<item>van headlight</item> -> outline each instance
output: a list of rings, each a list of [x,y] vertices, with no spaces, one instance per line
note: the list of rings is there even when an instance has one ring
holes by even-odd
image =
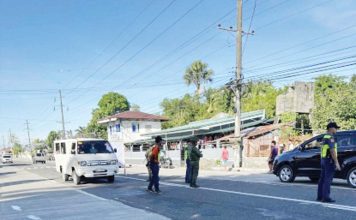
[[[110,165],[116,165],[118,162],[118,160],[111,160],[110,163]]]
[[[78,161],[78,165],[83,166],[87,166],[87,161]]]

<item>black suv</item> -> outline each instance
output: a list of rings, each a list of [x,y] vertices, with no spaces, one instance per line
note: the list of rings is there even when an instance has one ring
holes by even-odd
[[[320,151],[322,144],[323,135],[319,135],[304,142],[293,150],[284,153],[276,157],[273,168],[273,173],[279,177],[282,182],[293,182],[296,176],[305,176],[310,178],[310,180],[315,182],[319,179],[321,167],[320,166]],[[349,186],[356,188],[356,129],[351,131],[343,131],[339,132],[335,135],[338,146],[338,159],[341,167],[341,171],[336,171],[334,178],[347,179]]]

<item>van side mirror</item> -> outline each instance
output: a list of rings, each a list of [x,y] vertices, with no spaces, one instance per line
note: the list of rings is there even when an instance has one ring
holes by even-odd
[[[71,154],[75,154],[75,150],[71,150]]]
[[[117,153],[117,149],[115,147],[114,152]]]

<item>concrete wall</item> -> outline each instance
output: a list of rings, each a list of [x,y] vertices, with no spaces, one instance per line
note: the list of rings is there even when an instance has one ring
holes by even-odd
[[[290,86],[287,92],[287,93],[279,95],[276,100],[276,114],[278,115],[282,114],[286,112],[305,113],[310,113],[310,112],[314,105],[314,83],[296,82],[291,86]]]
[[[127,164],[146,164],[145,153],[146,153],[145,151],[137,152],[126,151],[125,154],[126,165]],[[181,158],[181,151],[179,150],[174,150],[172,151],[166,151],[166,156],[171,158],[174,166],[176,167],[180,167],[182,163]]]

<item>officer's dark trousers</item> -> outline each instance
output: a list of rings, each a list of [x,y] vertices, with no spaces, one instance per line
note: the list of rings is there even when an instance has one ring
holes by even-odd
[[[190,170],[191,174],[190,172],[191,176],[191,180],[190,185],[192,186],[196,185],[196,183],[199,171],[199,161],[191,161],[191,172]]]
[[[153,185],[154,186],[156,191],[160,190],[159,189],[159,165],[155,163],[150,163],[150,168],[152,172],[152,179],[151,177],[150,182],[148,188],[148,189],[152,189]]]
[[[185,181],[186,183],[190,183],[191,179],[191,173],[190,175],[191,171],[190,173],[191,169],[191,164],[189,159],[187,159],[186,162],[186,170]]]
[[[321,199],[326,200],[330,199],[330,187],[334,176],[335,170],[335,165],[332,159],[330,158],[325,158],[321,159],[321,173],[318,186],[318,198]]]

